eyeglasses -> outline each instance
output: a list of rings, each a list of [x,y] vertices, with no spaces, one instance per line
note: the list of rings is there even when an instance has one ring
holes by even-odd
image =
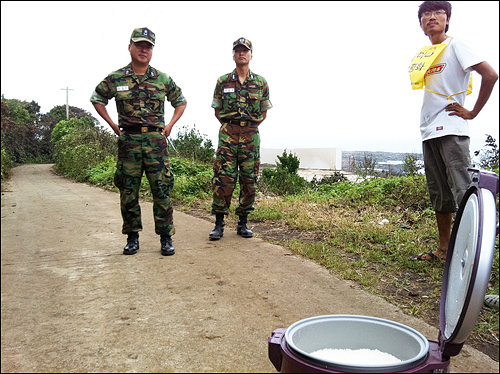
[[[441,9],[442,10],[428,11],[423,12],[423,14],[422,18],[432,18],[430,17],[434,14],[436,16],[442,16],[446,14],[446,11]]]

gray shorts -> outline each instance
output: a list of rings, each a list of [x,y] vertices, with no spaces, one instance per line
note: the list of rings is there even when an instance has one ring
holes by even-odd
[[[435,211],[449,213],[456,212],[461,201],[471,181],[471,174],[467,170],[470,165],[470,138],[466,136],[447,135],[447,136],[427,140],[423,142],[423,155],[427,184],[430,200]]]

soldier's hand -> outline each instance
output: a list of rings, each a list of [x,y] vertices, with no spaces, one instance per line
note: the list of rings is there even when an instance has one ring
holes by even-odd
[[[171,130],[172,130],[172,126],[168,125],[167,124],[162,132],[162,136],[163,135],[167,137],[170,136]]]
[[[110,126],[115,133],[116,134],[119,136],[121,135],[121,130],[118,125],[117,125],[113,122],[109,123],[110,125]]]

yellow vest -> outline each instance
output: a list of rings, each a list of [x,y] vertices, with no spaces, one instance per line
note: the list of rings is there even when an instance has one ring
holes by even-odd
[[[425,85],[425,76],[431,66],[436,59],[442,52],[446,48],[447,44],[437,44],[435,45],[423,47],[414,57],[409,67],[409,71],[412,89],[424,89],[430,92],[446,97],[451,104],[451,97],[467,91],[467,95],[472,92],[472,72],[471,74],[467,89],[463,91],[449,95],[447,95],[433,91],[424,87]]]

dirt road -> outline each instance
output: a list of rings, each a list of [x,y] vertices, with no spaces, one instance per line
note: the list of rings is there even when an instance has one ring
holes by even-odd
[[[269,244],[257,238],[244,239],[236,235],[235,227],[227,226],[223,239],[211,243],[207,238],[213,223],[175,211],[174,219],[177,233],[174,237],[175,256],[161,257],[159,238],[154,233],[151,203],[142,203],[144,231],[140,234],[140,251],[134,256],[121,255],[126,236],[122,236],[118,194],[70,181],[52,174],[51,165],[25,165],[13,169],[11,179],[2,185],[1,234],[1,372],[276,372],[267,355],[267,339],[273,330],[312,316],[330,314],[367,315],[389,319],[413,327],[434,341],[439,331],[424,322],[404,314],[394,306],[348,282],[338,279],[323,268],[279,246]],[[498,372],[498,363],[467,345],[457,358],[452,358],[451,370],[455,372]]]

